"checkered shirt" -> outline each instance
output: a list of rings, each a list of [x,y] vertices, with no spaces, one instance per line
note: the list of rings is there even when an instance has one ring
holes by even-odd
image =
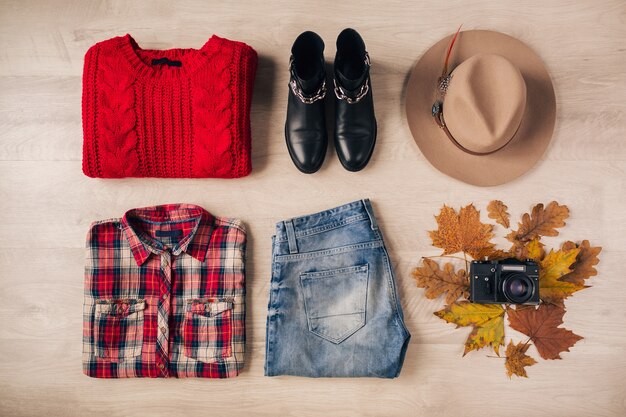
[[[173,204],[129,210],[121,219],[97,221],[91,225],[86,242],[85,292],[83,315],[83,371],[87,376],[103,378],[142,377],[191,377],[224,378],[238,375],[243,366],[245,337],[245,258],[246,232],[239,220],[215,217],[199,206],[184,204]]]

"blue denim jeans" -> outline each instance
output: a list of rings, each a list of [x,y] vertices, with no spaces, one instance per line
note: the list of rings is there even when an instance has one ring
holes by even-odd
[[[397,295],[391,264],[370,201],[365,199],[318,213],[279,222],[273,237],[272,272],[267,322],[265,376],[290,375],[313,377],[370,377],[395,378],[400,373],[410,336],[404,324],[402,310]]]

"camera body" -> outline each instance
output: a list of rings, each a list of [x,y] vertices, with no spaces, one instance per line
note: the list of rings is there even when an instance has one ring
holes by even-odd
[[[482,304],[538,304],[540,300],[539,295],[539,265],[534,261],[529,259],[522,261],[512,258],[496,261],[472,261],[470,265],[470,301]]]

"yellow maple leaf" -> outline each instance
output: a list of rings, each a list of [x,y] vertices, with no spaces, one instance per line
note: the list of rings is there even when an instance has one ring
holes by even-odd
[[[504,320],[503,316],[499,316],[487,321],[480,325],[475,326],[465,342],[464,357],[469,351],[481,349],[486,346],[491,346],[497,355],[499,356],[499,349],[500,345],[504,345]]]
[[[534,260],[538,262],[542,259],[545,253],[543,249],[543,245],[537,237],[526,244],[526,253],[527,257]]]
[[[438,225],[438,229],[429,233],[434,246],[444,249],[443,254],[453,254],[459,252],[464,252],[476,259],[487,250],[493,249],[495,245],[489,241],[493,236],[493,225],[481,223],[479,211],[471,204],[461,208],[458,214],[453,208],[444,205],[436,219]]]
[[[509,379],[514,374],[521,377],[528,377],[525,368],[527,366],[531,366],[537,363],[536,360],[526,354],[526,352],[531,345],[527,343],[523,345],[520,341],[516,346],[511,340],[507,347],[505,355],[506,357],[505,365]]]
[[[464,326],[472,326],[473,328],[465,343],[464,355],[473,350],[477,350],[490,345],[499,356],[499,346],[504,345],[504,316],[505,310],[499,304],[477,304],[463,301],[454,303],[441,310],[435,312],[434,314],[447,322],[455,324],[459,327]]]
[[[560,250],[556,251],[552,250],[548,253],[540,263],[539,291],[541,299],[546,303],[560,304],[563,300],[584,287],[583,285],[559,280],[562,276],[571,272],[570,266],[575,262],[580,249],[575,248],[568,250]]]

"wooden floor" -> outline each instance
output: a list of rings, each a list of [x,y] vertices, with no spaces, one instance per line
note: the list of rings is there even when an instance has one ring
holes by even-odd
[[[0,11],[0,416],[246,416],[626,416],[626,10],[624,0],[406,1],[173,1],[1,0]],[[244,373],[234,380],[96,380],[81,374],[81,345],[84,239],[91,220],[121,216],[126,209],[168,202],[194,202],[217,214],[243,218],[249,230],[247,364]],[[89,179],[81,173],[81,73],[84,53],[92,43],[129,32],[145,48],[200,47],[212,33],[251,44],[260,55],[253,107],[253,174],[238,180]],[[434,227],[433,216],[443,203],[458,206],[471,202],[483,208],[490,199],[503,199],[517,217],[534,203],[556,200],[569,206],[572,215],[561,235],[548,242],[557,244],[566,239],[588,239],[604,248],[598,276],[591,280],[592,287],[569,300],[565,326],[586,337],[559,361],[543,361],[528,369],[530,379],[506,378],[502,360],[477,351],[461,358],[468,329],[455,329],[431,314],[442,303],[426,300],[409,275],[422,256],[437,254],[425,233]],[[270,265],[270,239],[275,221],[324,209],[365,197],[372,199],[393,260],[408,328],[413,335],[401,376],[396,380],[273,378],[263,377],[265,325]],[[544,60],[554,79],[558,109],[556,133],[543,159],[530,173],[502,187],[478,188],[449,179],[430,166],[412,140],[404,116],[403,91],[409,69],[431,44],[454,31],[461,22],[465,29],[494,29],[516,36],[534,48]],[[307,176],[296,171],[287,154],[283,134],[287,90],[289,46],[302,30],[315,30],[326,40],[328,60],[332,60],[336,36],[344,27],[354,27],[363,35],[373,61],[373,82],[380,136],[371,164],[359,174],[343,170],[331,148],[321,172]]]

